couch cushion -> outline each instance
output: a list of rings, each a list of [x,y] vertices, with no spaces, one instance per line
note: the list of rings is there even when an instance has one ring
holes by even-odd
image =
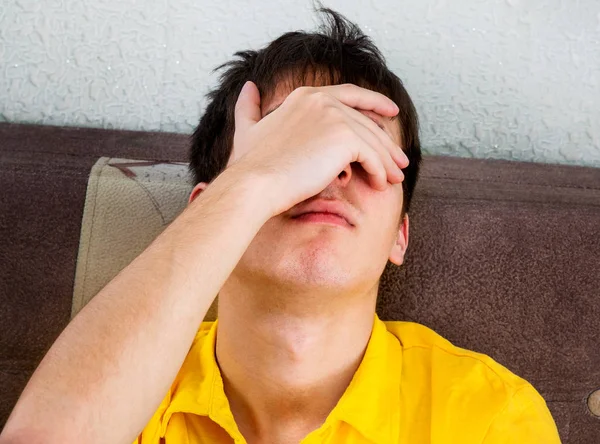
[[[148,246],[185,208],[192,189],[188,176],[188,164],[181,162],[162,162],[100,157],[92,169],[89,179],[81,229],[81,233],[75,278],[71,316],[75,316],[93,297]],[[214,320],[216,316],[216,302],[209,311],[206,320]]]

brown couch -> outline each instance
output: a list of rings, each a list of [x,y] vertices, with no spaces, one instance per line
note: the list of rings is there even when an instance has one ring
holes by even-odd
[[[389,263],[381,282],[378,312],[383,320],[411,320],[429,326],[458,346],[485,353],[532,383],[545,398],[565,443],[600,443],[600,383],[600,169],[517,162],[426,156],[411,215],[409,246],[405,264],[399,268]],[[77,263],[87,222],[82,223],[92,168],[100,157],[151,160],[155,163],[187,162],[188,136],[174,134],[0,124],[0,429],[33,371],[69,320],[74,309]]]

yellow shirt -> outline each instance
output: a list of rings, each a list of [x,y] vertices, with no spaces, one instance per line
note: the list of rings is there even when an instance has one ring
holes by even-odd
[[[356,444],[361,443],[392,444],[396,443],[425,444],[458,443],[462,444],[531,443],[549,444],[560,443],[556,426],[544,400],[532,385],[485,355],[457,347],[427,327],[413,322],[391,321],[383,322],[375,315],[374,327],[362,361],[347,389],[322,426],[305,437],[301,444],[330,443]],[[218,321],[203,323],[173,384],[155,413],[134,444],[222,444],[241,444],[246,442],[237,427],[224,391],[222,378],[214,356]]]

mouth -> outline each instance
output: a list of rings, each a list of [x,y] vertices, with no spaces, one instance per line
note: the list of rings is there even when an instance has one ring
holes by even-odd
[[[339,226],[348,228],[352,228],[352,225],[343,217],[339,215],[334,213],[320,212],[308,212],[291,218],[300,223],[315,223],[326,224],[335,226]]]

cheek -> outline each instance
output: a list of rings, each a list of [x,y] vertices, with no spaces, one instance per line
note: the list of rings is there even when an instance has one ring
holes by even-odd
[[[361,209],[372,230],[380,230],[382,236],[391,231],[394,231],[394,238],[396,236],[400,223],[399,221],[403,202],[402,184],[388,185],[387,189],[383,191],[379,191],[372,188],[366,183],[364,188],[359,191],[361,205]]]

